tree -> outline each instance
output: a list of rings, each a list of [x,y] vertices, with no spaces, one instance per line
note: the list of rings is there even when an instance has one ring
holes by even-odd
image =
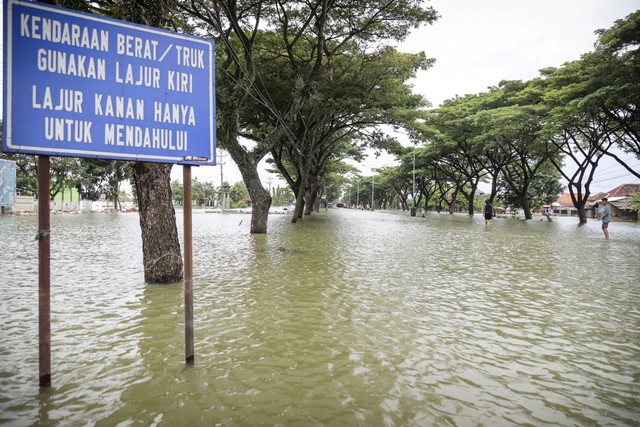
[[[431,131],[427,132],[425,136],[430,142],[429,150],[433,160],[434,167],[440,169],[442,173],[448,176],[450,181],[456,183],[455,195],[460,194],[467,200],[468,215],[474,215],[475,210],[474,199],[480,181],[485,174],[487,161],[483,153],[481,145],[476,142],[480,129],[474,119],[479,107],[478,96],[468,96],[447,101],[440,109],[429,111],[426,116],[426,123]],[[453,205],[450,205],[450,213],[453,213]]]
[[[326,142],[343,140],[345,131],[334,125],[330,135],[321,136],[320,129],[328,129],[326,125],[330,117],[325,110],[314,116],[308,112],[333,101],[321,91],[334,74],[335,59],[358,44],[362,51],[376,51],[375,45],[394,40],[402,40],[412,28],[436,19],[435,12],[418,0],[381,1],[333,3],[322,0],[307,2],[278,0],[274,2],[243,2],[231,1],[180,1],[180,6],[199,22],[205,23],[223,44],[218,53],[219,81],[218,105],[220,109],[220,139],[238,165],[253,201],[252,232],[265,232],[270,196],[260,197],[265,193],[256,171],[257,163],[269,152],[288,142],[305,159],[295,178],[298,201],[294,218],[302,215],[304,195],[317,193],[321,179],[315,175],[309,181],[309,174],[313,169],[322,170],[328,157],[317,152],[318,144],[326,146]],[[269,66],[276,60],[286,64],[287,79],[269,79]],[[251,148],[241,145],[238,136],[242,136],[254,142]],[[288,93],[291,102],[281,103],[284,93]],[[273,92],[278,86],[281,92]],[[314,129],[308,126],[315,122]],[[336,133],[343,133],[336,139]]]
[[[545,91],[545,102],[549,109],[548,119],[543,130],[544,140],[550,160],[560,174],[566,179],[573,204],[577,209],[579,221],[582,225],[587,222],[586,207],[590,194],[590,189],[599,161],[613,144],[608,128],[603,122],[608,120],[595,108],[585,108],[584,104],[576,102],[576,92],[582,92],[581,78],[583,71],[583,65],[580,61],[566,64],[560,69],[547,69],[542,72],[548,77],[543,81],[539,80],[537,84],[543,86]],[[558,152],[562,157],[554,155]],[[569,161],[568,167],[564,161]]]
[[[137,162],[132,165],[135,190],[138,203],[143,249],[144,274],[146,283],[168,283],[182,280],[183,266],[174,210],[172,203],[170,177],[172,164]],[[161,0],[125,0],[121,2],[102,0],[92,3],[80,0],[68,0],[67,6],[83,10],[96,10],[105,15],[135,23],[161,28],[169,27],[171,16],[168,3]]]
[[[362,157],[362,149],[366,146],[372,147],[391,146],[390,139],[379,127],[389,122],[397,126],[405,126],[409,116],[416,117],[415,110],[427,104],[420,96],[413,95],[405,84],[406,80],[415,75],[415,71],[428,66],[431,62],[422,55],[401,55],[393,49],[385,48],[376,53],[359,52],[355,45],[352,52],[346,50],[332,59],[330,71],[317,78],[317,96],[310,97],[305,106],[299,108],[298,120],[291,123],[291,128],[296,138],[292,140],[285,140],[272,151],[275,162],[297,195],[298,217],[305,202],[313,203],[314,195],[333,161],[350,157],[356,159]],[[286,100],[285,105],[295,102],[295,95],[284,92],[281,98]]]
[[[177,180],[175,180],[171,182],[171,186],[172,198],[174,203],[180,206],[183,206],[184,201],[183,197],[184,193],[183,184]]]
[[[597,31],[598,37],[595,52],[584,55],[581,60],[585,64],[588,89],[581,102],[588,107],[597,106],[608,119],[611,133],[617,135],[615,142],[624,152],[635,154],[636,159],[640,159],[640,116],[637,111],[640,101],[640,35],[640,10],[632,13],[623,19],[617,20],[610,29]],[[628,171],[640,179],[640,171],[632,167],[611,151],[605,151],[605,154],[614,158]]]
[[[515,205],[523,208],[526,219],[532,219],[529,188],[536,177],[537,173],[549,159],[549,155],[557,155],[548,152],[542,138],[541,132],[544,123],[546,110],[541,101],[541,92],[532,89],[531,84],[518,81],[502,81],[498,87],[491,90],[494,95],[496,108],[491,108],[491,104],[478,113],[478,120],[482,123],[484,138],[488,141],[495,141],[495,149],[500,151],[503,159],[508,159],[501,170],[500,179],[504,191],[504,187],[509,187],[509,192],[515,195],[519,200]]]
[[[246,201],[248,196],[247,188],[243,182],[237,182],[231,187],[230,191],[231,207],[240,208],[247,207]]]
[[[546,163],[539,168],[535,176],[530,182],[528,186],[526,195],[530,208],[536,210],[545,205],[549,205],[558,198],[564,188],[559,181],[559,174],[555,169],[551,163]],[[505,181],[499,181],[498,190],[498,194],[501,200],[507,205],[515,207],[522,207],[522,198],[521,193],[512,189],[519,188]]]
[[[79,160],[81,169],[76,186],[82,198],[90,200],[98,200],[103,193],[109,200],[113,200],[116,210],[119,203],[120,191],[120,185],[127,177],[126,162],[107,159],[96,159],[87,158]]]
[[[633,31],[640,28],[640,10],[622,20],[618,20],[610,30],[598,30],[599,36],[595,52],[583,55],[580,60],[567,63],[561,67],[541,70],[544,79],[538,79],[533,83],[544,91],[544,100],[550,111],[545,128],[546,142],[553,151],[559,151],[570,164],[570,168],[552,157],[556,169],[566,178],[573,203],[577,210],[580,223],[587,223],[585,207],[590,195],[590,186],[601,158],[606,155],[614,158],[628,171],[640,178],[640,174],[618,156],[611,147],[617,147],[640,158],[640,120],[637,113],[640,90],[638,79],[640,75],[640,56],[638,52],[639,38]]]
[[[63,188],[76,187],[83,179],[81,160],[76,158],[62,157],[56,157],[52,156],[50,159],[50,187],[49,196],[52,200]],[[6,159],[15,161],[17,170],[16,179],[16,187],[19,192],[24,195],[38,195],[38,163],[37,156],[29,154],[22,154],[6,153],[0,152],[1,157]]]
[[[631,202],[630,206],[632,210],[639,214],[640,214],[640,193],[632,193],[631,196]]]

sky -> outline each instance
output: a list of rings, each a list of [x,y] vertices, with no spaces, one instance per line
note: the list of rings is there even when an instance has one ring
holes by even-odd
[[[529,80],[539,76],[539,70],[550,66],[558,67],[567,62],[580,59],[581,55],[593,50],[597,37],[594,33],[597,29],[609,29],[617,19],[621,19],[640,8],[640,0],[433,0],[429,3],[438,11],[441,17],[432,25],[414,33],[400,48],[407,51],[424,50],[428,56],[436,59],[436,64],[430,69],[422,72],[413,83],[415,92],[422,94],[436,107],[457,95],[482,93],[502,80]],[[607,191],[622,183],[640,183],[638,179],[609,158],[605,158],[596,172],[592,192]],[[640,171],[640,161],[622,153],[623,158]],[[375,161],[370,161],[372,167],[378,167]]]
[[[436,58],[435,66],[420,73],[412,83],[415,92],[424,95],[435,108],[446,100],[456,96],[483,92],[503,80],[527,80],[537,77],[540,69],[552,66],[558,67],[567,62],[579,59],[582,54],[592,51],[597,38],[594,32],[598,29],[609,29],[617,19],[621,19],[640,8],[640,0],[431,0],[430,5],[438,11],[440,18],[434,24],[414,31],[410,37],[398,47],[405,52],[425,51],[428,57]],[[637,179],[613,162],[604,160],[596,176],[591,192],[606,191],[622,183],[640,183]],[[394,164],[393,158],[386,156],[376,158],[370,156],[359,167],[364,175],[370,174],[372,169]],[[216,185],[220,183],[220,166],[201,168],[193,174],[201,179],[212,180]],[[223,159],[224,179],[234,183],[242,178],[228,156]],[[261,167],[261,177],[265,186],[270,178],[273,185],[285,185],[274,175],[270,175]],[[181,179],[181,171],[175,166],[171,177]],[[640,160],[629,163],[640,168]]]
[[[537,77],[540,69],[579,59],[581,54],[591,51],[596,40],[595,30],[610,28],[616,19],[621,19],[640,8],[640,0],[430,0],[429,4],[439,13],[440,18],[431,25],[415,30],[409,38],[398,47],[405,52],[425,51],[428,57],[435,58],[435,65],[419,74],[412,82],[415,92],[424,95],[436,108],[445,100],[460,95],[480,93],[504,80],[527,80]],[[623,183],[636,183],[640,181],[612,162],[604,162],[596,174],[597,180],[592,188],[592,192],[605,191]],[[192,175],[200,180],[221,184],[220,165],[193,168]],[[371,174],[371,169],[394,165],[394,159],[385,155],[376,159],[370,155],[359,167],[364,175]],[[225,155],[221,160],[224,180],[233,183],[241,181],[241,175],[229,156]],[[263,165],[259,171],[264,186],[285,185],[276,176],[268,173]],[[182,180],[182,167],[174,166],[171,179]],[[640,170],[640,161],[629,162]]]

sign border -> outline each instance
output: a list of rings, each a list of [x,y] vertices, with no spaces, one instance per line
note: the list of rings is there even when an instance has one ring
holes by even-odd
[[[16,0],[3,0],[4,14],[4,37],[5,43],[3,55],[4,59],[3,86],[4,97],[3,126],[3,147],[6,151],[24,154],[45,155],[72,157],[103,158],[116,160],[143,161],[189,165],[202,165],[211,166],[216,165],[216,121],[215,98],[215,42],[203,38],[142,25],[41,3]],[[33,146],[26,146],[14,144],[12,140],[13,116],[11,109],[13,98],[12,78],[14,73],[12,59],[10,54],[13,50],[13,4],[32,9],[38,9],[75,17],[86,20],[98,22],[142,32],[156,34],[176,39],[187,40],[192,43],[202,43],[209,52],[209,87],[211,95],[209,101],[210,118],[209,123],[209,158],[205,160],[191,156],[146,155],[141,154],[110,152],[63,148],[55,149]]]

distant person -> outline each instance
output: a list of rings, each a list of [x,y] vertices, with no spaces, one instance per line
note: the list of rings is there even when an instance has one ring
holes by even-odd
[[[494,209],[490,202],[491,201],[487,199],[486,201],[485,199],[485,205],[483,209],[483,213],[485,220],[485,225],[493,224],[492,223],[492,219],[495,214]]]
[[[608,226],[611,220],[611,209],[608,203],[608,198],[604,197],[606,198],[602,198],[602,205],[599,212],[598,219],[602,220],[602,229],[606,240],[609,240],[609,233]]]

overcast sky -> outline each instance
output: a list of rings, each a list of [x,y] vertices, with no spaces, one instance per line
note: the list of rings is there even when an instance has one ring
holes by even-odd
[[[528,80],[538,76],[538,70],[551,66],[560,66],[566,62],[579,59],[581,54],[592,51],[596,36],[594,32],[598,29],[611,27],[615,21],[640,8],[640,0],[431,0],[430,3],[442,17],[432,25],[414,33],[401,48],[411,51],[424,50],[428,56],[436,59],[436,64],[429,70],[421,73],[415,84],[416,92],[421,93],[437,107],[445,100],[460,95],[478,93],[498,84],[500,80]]]
[[[433,0],[429,2],[438,12],[441,18],[432,25],[415,31],[409,39],[399,47],[402,51],[412,52],[425,51],[428,57],[436,58],[435,66],[421,73],[413,83],[415,92],[422,94],[436,107],[446,100],[456,96],[484,92],[488,87],[497,85],[501,80],[527,80],[537,77],[540,69],[579,59],[581,54],[592,51],[597,37],[594,33],[597,29],[610,28],[616,19],[621,19],[640,8],[640,0]],[[596,174],[597,180],[591,191],[605,191],[621,183],[640,182],[616,164],[606,161]],[[371,174],[370,169],[390,165],[391,159],[370,157],[361,166],[362,174]],[[223,168],[230,181],[235,182],[237,172],[228,163]],[[215,167],[214,182],[220,183],[219,167]],[[640,169],[640,160],[629,163]],[[267,174],[262,172],[263,182],[267,186]]]
[[[482,92],[504,80],[529,80],[538,76],[540,69],[552,66],[558,67],[567,62],[579,59],[582,54],[592,51],[597,38],[594,32],[598,29],[609,29],[617,19],[621,19],[640,8],[640,0],[431,0],[430,4],[438,11],[440,18],[434,24],[414,32],[410,38],[400,46],[401,50],[409,52],[425,51],[428,57],[437,59],[433,67],[420,73],[413,83],[415,92],[422,94],[436,107],[457,95],[475,94]],[[640,182],[616,163],[605,160],[597,172],[592,191],[606,191],[622,183]],[[370,169],[385,166],[390,159],[382,158],[366,160],[362,168],[363,173],[370,174]],[[640,169],[640,160],[633,160],[629,163]],[[633,157],[623,155],[624,160]]]
[[[565,62],[579,59],[581,54],[591,51],[596,40],[595,30],[610,28],[615,21],[640,8],[640,0],[430,0],[431,4],[442,17],[432,25],[416,30],[408,40],[399,47],[404,51],[425,51],[427,56],[437,59],[432,69],[421,72],[413,83],[415,92],[422,94],[436,107],[445,100],[461,95],[483,92],[505,79],[529,80],[539,75],[537,70],[551,66],[560,66]],[[615,165],[606,165],[598,174],[600,180],[595,191],[606,190],[618,183],[639,181]],[[204,180],[220,184],[220,166],[194,168],[193,175]],[[240,175],[228,156],[223,159],[225,180],[232,183],[242,180]],[[387,158],[370,159],[361,166],[363,174],[370,174],[370,169],[384,166],[391,161]],[[182,168],[174,167],[172,178],[181,180]],[[269,174],[262,170],[261,176],[266,187]],[[630,163],[640,168],[638,160]]]

